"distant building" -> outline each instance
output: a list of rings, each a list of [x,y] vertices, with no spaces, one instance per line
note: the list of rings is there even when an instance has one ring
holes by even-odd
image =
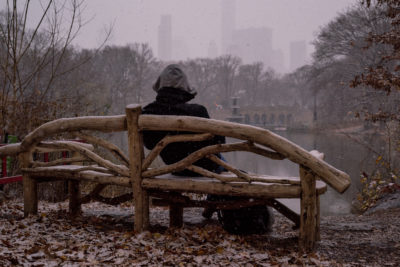
[[[160,24],[158,28],[158,58],[161,60],[171,60],[172,56],[172,20],[171,15],[162,15],[161,17]]]
[[[216,58],[218,55],[218,48],[216,43],[214,42],[216,41],[212,41],[209,43],[208,50],[208,58]]]
[[[306,43],[305,39],[300,41],[295,41],[290,43],[290,71],[293,71],[307,63],[306,62]]]
[[[222,0],[221,5],[221,54],[225,54],[229,53],[228,49],[232,44],[232,35],[236,28],[236,1],[234,0]]]
[[[243,29],[236,29],[236,0],[221,0],[221,37],[220,54],[230,54],[241,58],[244,64],[249,64],[257,62],[262,62],[265,69],[269,67],[273,68],[280,73],[285,71],[283,55],[281,50],[272,50],[272,29],[267,27],[254,27]],[[210,43],[208,57],[214,57],[215,49],[214,44]]]
[[[242,29],[234,31],[232,40],[232,44],[229,48],[229,53],[237,56],[241,58],[245,64],[248,64],[256,62],[262,62],[265,67],[273,67],[273,63],[272,60],[273,56],[272,43],[272,29],[265,27],[256,28],[252,27],[253,28]]]

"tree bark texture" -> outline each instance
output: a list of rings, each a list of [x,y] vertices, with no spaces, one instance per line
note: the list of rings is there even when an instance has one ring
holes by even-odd
[[[37,182],[34,178],[27,173],[23,173],[23,184],[24,206],[24,216],[26,217],[30,215],[31,214],[37,214],[38,208]],[[30,163],[32,160],[32,154],[29,150],[28,152],[22,153],[19,155],[19,159],[22,167],[30,167]]]
[[[80,199],[81,195],[80,186],[80,182],[77,180],[68,180],[68,184],[69,202],[69,210],[70,214],[75,215],[80,213],[81,211],[81,206]],[[75,152],[71,154],[73,157],[77,157],[80,155],[76,152]],[[78,165],[82,165],[82,163],[77,163]]]
[[[142,161],[144,156],[142,136],[138,126],[138,120],[141,113],[141,107],[138,105],[128,105],[126,108],[127,123],[128,131],[129,156],[130,168],[130,173],[135,205],[134,228],[138,233],[148,229],[149,225],[149,199],[146,190],[142,186]]]
[[[311,251],[315,248],[315,244],[318,239],[317,235],[319,231],[318,229],[319,223],[317,223],[319,218],[319,210],[317,206],[317,201],[316,180],[314,175],[304,167],[302,165],[300,168],[300,176],[302,188],[301,194],[300,213],[300,222],[299,245],[300,249],[306,251]]]

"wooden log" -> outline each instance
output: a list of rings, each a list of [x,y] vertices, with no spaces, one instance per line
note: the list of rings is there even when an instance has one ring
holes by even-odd
[[[43,153],[60,152],[65,151],[65,147],[62,146],[62,144],[74,144],[81,147],[85,148],[91,151],[95,151],[93,145],[76,141],[67,140],[69,141],[62,140],[58,140],[56,141],[43,141],[37,144],[35,148],[34,147],[33,152],[39,153]]]
[[[26,217],[30,215],[31,214],[37,214],[38,208],[37,184],[36,180],[28,173],[23,173],[23,183],[24,205],[24,216]],[[32,155],[31,150],[27,152],[19,154],[19,158],[21,166],[26,168],[30,167],[30,163],[32,160]]]
[[[93,171],[89,170],[83,171],[78,172],[64,168],[59,168],[62,166],[58,166],[58,168],[51,168],[53,167],[45,168],[25,168],[21,169],[23,174],[27,174],[32,177],[41,180],[45,178],[50,179],[58,180],[62,179],[62,180],[66,179],[83,180],[94,182],[102,184],[113,185],[118,185],[127,187],[131,187],[130,177],[116,176],[110,174]],[[70,167],[74,165],[67,165],[64,167]]]
[[[40,162],[36,161],[32,162],[32,168],[39,167],[47,167],[61,165],[66,164],[83,162],[89,160],[85,157],[77,156],[78,157],[67,158],[63,158],[55,160],[48,162]]]
[[[225,152],[240,151],[252,151],[254,146],[248,142],[243,142],[239,143],[223,144],[218,144],[204,147],[196,151],[189,155],[185,158],[173,164],[153,169],[147,170],[142,173],[143,177],[152,177],[168,173],[181,171],[200,159],[208,155]],[[260,149],[254,151],[260,151]]]
[[[122,150],[117,146],[103,139],[87,134],[80,132],[73,132],[74,135],[87,141],[93,144],[96,144],[103,147],[112,153],[115,157],[117,159],[122,163],[127,166],[129,166],[129,160],[128,158]]]
[[[139,117],[141,113],[141,105],[128,105],[126,108],[126,114],[128,133],[130,175],[135,205],[134,227],[135,231],[140,232],[148,229],[149,225],[149,201],[147,193],[142,187],[142,161],[144,156],[142,136],[139,130],[138,123]]]
[[[185,168],[197,173],[207,178],[213,178],[218,180],[224,183],[237,182],[247,182],[270,183],[287,184],[296,185],[300,185],[300,179],[297,177],[277,177],[265,175],[253,174],[247,174],[247,179],[245,180],[242,178],[233,175],[227,172],[224,172],[220,174],[215,173],[194,165],[192,165]],[[319,180],[317,188],[319,194],[322,194],[326,192],[326,186],[324,182],[320,181]],[[180,179],[176,175],[175,178]]]
[[[185,169],[192,171],[201,175],[204,177],[207,177],[216,179],[224,183],[232,182],[237,181],[243,182],[244,181],[248,182],[249,181],[242,179],[244,178],[232,177],[227,177],[223,175],[218,174],[207,170],[203,168],[193,165],[189,166]]]
[[[34,176],[36,173],[53,172],[77,173],[87,171],[93,171],[98,173],[113,174],[113,172],[112,172],[107,169],[106,168],[95,165],[88,166],[74,165],[63,165],[57,166],[59,165],[55,166],[44,167],[26,168],[21,168],[22,171],[32,173]]]
[[[233,176],[229,172],[224,172],[220,174],[215,173],[194,165],[192,165],[185,168],[199,174],[206,178],[213,178],[218,180],[223,183],[240,182],[253,182],[271,184],[269,183],[287,184],[296,185],[300,185],[300,179],[296,177],[274,177],[266,175],[250,174],[246,174],[248,179],[244,180],[243,178],[237,176]],[[318,193],[323,194],[326,190],[326,184],[322,182],[318,182]]]
[[[80,182],[77,180],[68,180],[69,201],[69,211],[71,215],[76,215],[80,213],[81,213],[81,206],[80,199],[81,195],[80,186]],[[76,158],[80,155],[76,152],[73,152],[72,156]],[[76,163],[79,165],[82,165],[81,161],[80,163]]]
[[[178,203],[171,203],[169,206],[169,213],[170,227],[172,227],[179,228],[183,226],[183,206]],[[180,193],[170,192],[169,192],[171,196],[178,198],[182,195]]]
[[[242,151],[252,152],[265,157],[275,160],[282,160],[286,158],[285,156],[277,152],[271,151],[267,149],[263,148],[260,147],[254,144],[255,143],[251,141],[247,141],[248,145],[248,148],[247,148]]]
[[[317,210],[317,200],[316,181],[315,177],[312,172],[311,172],[301,165],[300,170],[301,187],[300,210],[300,223],[299,244],[299,248],[304,251],[308,252],[313,250],[315,246],[317,239],[317,219],[319,210]]]
[[[154,160],[167,145],[171,143],[178,142],[199,141],[207,140],[208,139],[212,138],[213,135],[209,134],[205,133],[207,134],[191,134],[179,135],[167,136],[160,140],[143,161],[142,170],[146,170]]]
[[[187,178],[169,179],[148,178],[142,180],[142,187],[146,189],[171,191],[182,192],[203,193],[207,194],[228,195],[261,198],[300,198],[301,188],[297,185],[276,184],[246,183],[238,183],[234,182],[230,183],[222,183],[218,181],[209,179],[200,179],[200,177],[196,177],[192,179]]]
[[[183,208],[181,205],[177,204],[171,204],[169,207],[169,217],[170,221],[169,226],[172,227],[179,228],[183,226]]]
[[[70,142],[60,142],[48,144],[43,142],[41,145],[43,147],[52,147],[59,148],[59,147],[63,148],[67,150],[71,150],[80,154],[86,157],[95,162],[99,165],[110,170],[111,171],[122,176],[129,176],[129,170],[126,166],[122,165],[119,165],[115,164],[108,160],[104,159],[95,153],[83,146],[79,143],[75,142],[74,143]]]
[[[321,241],[320,230],[320,219],[321,217],[320,212],[321,214],[320,205],[320,195],[318,194],[317,193],[316,202],[317,200],[316,207],[317,214],[316,219],[316,241]]]
[[[81,212],[81,208],[80,195],[81,194],[79,181],[75,180],[68,180],[69,201],[69,211],[71,215],[76,215],[80,213]]]
[[[237,177],[242,179],[248,182],[252,182],[252,178],[247,174],[239,170],[233,166],[222,160],[215,155],[213,154],[205,157],[213,161],[223,167],[227,170],[235,174],[236,174]]]
[[[300,186],[300,177],[284,177],[264,175],[255,174],[251,174],[251,178],[255,180],[254,184],[258,186],[276,184]],[[204,177],[186,177],[178,176],[171,174],[166,174],[164,175],[151,178],[148,179],[165,180],[180,181],[184,182],[191,181],[213,182],[218,183],[225,183],[220,180],[203,176]],[[248,184],[248,182],[245,182],[241,179],[239,179],[234,175],[228,172],[223,172],[220,174],[213,174],[219,176],[224,180],[230,183],[241,184]],[[322,181],[318,180],[316,183],[317,194],[324,194],[327,190],[327,185]],[[195,171],[195,168],[191,169]]]
[[[286,217],[294,223],[296,228],[300,226],[300,218],[299,214],[298,214],[283,204],[279,201],[275,199],[269,199],[267,203],[268,205],[272,207],[280,213]]]
[[[21,151],[21,145],[20,143],[16,143],[14,144],[8,144],[4,146],[0,147],[0,157],[10,156],[14,156],[18,155]]]
[[[340,193],[344,192],[350,185],[351,181],[349,175],[335,168],[322,160],[317,158],[304,149],[284,138],[268,130],[248,125],[202,118],[186,116],[171,116],[149,115],[141,115],[139,121],[140,129],[145,130],[189,131],[202,133],[206,132],[216,135],[221,135],[244,140],[250,140],[258,144],[268,147],[296,163],[307,167],[317,174],[322,179]]]
[[[71,118],[64,118],[52,121],[44,124],[39,127],[27,135],[24,139],[21,144],[21,151],[27,151],[41,141],[45,139],[60,133],[77,131],[84,130],[91,130],[105,132],[123,131],[126,130],[126,115],[118,115],[116,116],[94,116]]]

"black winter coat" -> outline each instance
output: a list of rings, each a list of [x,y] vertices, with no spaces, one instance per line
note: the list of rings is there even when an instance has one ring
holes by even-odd
[[[165,87],[159,90],[155,101],[151,103],[143,108],[142,114],[171,115],[179,115],[209,118],[209,114],[204,106],[196,104],[188,104],[187,102],[194,98],[193,95],[181,89]],[[212,139],[204,141],[194,142],[180,142],[167,145],[160,154],[163,161],[167,164],[172,164],[181,160],[193,152],[209,145],[220,144],[225,143],[225,137],[221,136],[214,136]],[[190,132],[164,131],[143,131],[143,139],[146,149],[153,149],[158,142],[167,135],[190,134]],[[214,172],[219,172],[220,166],[208,159],[201,159],[193,164]],[[199,176],[199,175],[188,170],[184,170],[174,174],[185,176]]]

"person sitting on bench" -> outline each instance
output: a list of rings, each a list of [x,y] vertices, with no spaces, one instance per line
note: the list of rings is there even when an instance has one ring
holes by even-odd
[[[142,114],[170,115],[193,116],[197,117],[210,118],[207,110],[204,106],[197,104],[187,103],[195,97],[197,93],[195,89],[190,86],[186,75],[177,64],[171,64],[164,69],[153,86],[153,90],[157,93],[156,100],[143,108]],[[272,214],[268,208],[264,206],[259,206],[235,210],[223,211],[218,211],[218,218],[226,230],[232,233],[257,233],[269,231],[271,224]],[[166,164],[173,164],[183,159],[192,153],[206,146],[225,143],[225,137],[217,135],[208,140],[194,142],[179,142],[168,144],[159,155]],[[193,134],[188,132],[166,131],[143,131],[143,141],[146,148],[152,150],[166,135]],[[218,173],[226,171],[223,167],[208,159],[203,158],[192,164],[213,172]],[[216,201],[235,200],[235,197],[229,196],[218,196],[210,195],[207,200]],[[174,175],[192,177],[200,175],[187,169],[174,173]],[[203,217],[210,218],[215,210],[209,209],[205,209],[203,213]],[[218,152],[217,156],[224,160]]]

